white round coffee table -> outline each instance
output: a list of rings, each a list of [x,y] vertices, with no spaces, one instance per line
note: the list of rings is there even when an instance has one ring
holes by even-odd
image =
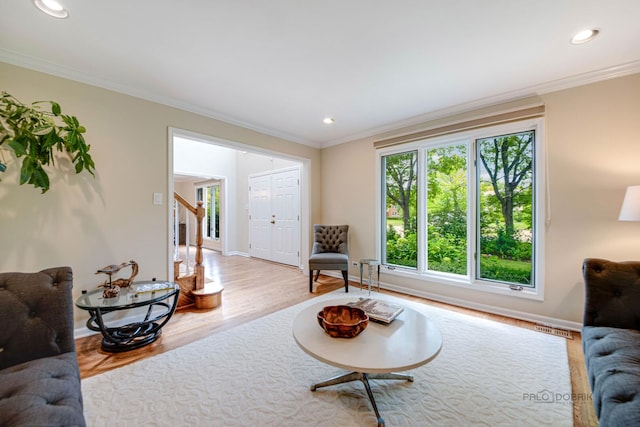
[[[346,304],[354,301],[353,297],[323,301],[303,309],[296,317],[293,323],[293,336],[300,348],[314,358],[328,364],[351,372],[331,378],[311,386],[312,391],[322,387],[358,380],[363,382],[378,421],[378,426],[384,426],[384,421],[380,416],[368,379],[385,379],[413,381],[413,376],[392,373],[413,369],[425,364],[434,359],[438,354],[442,346],[442,336],[435,323],[423,314],[407,306],[401,314],[389,325],[381,324],[370,321],[366,329],[355,338],[348,339],[331,337],[318,325],[317,314],[324,306]]]

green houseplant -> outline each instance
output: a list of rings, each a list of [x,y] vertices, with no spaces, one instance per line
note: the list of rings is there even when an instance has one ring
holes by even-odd
[[[41,189],[43,194],[50,189],[49,177],[43,166],[55,166],[54,157],[54,149],[60,152],[67,153],[75,167],[75,172],[80,173],[83,169],[95,176],[94,172],[95,164],[89,153],[90,145],[86,144],[83,134],[87,130],[80,125],[77,118],[73,116],[62,114],[59,103],[51,101],[37,101],[29,105],[25,105],[8,93],[3,91],[0,97],[0,151],[6,147],[14,151],[17,158],[22,160],[20,175],[20,184],[29,184]],[[3,155],[0,159],[0,172],[4,172],[8,167]],[[39,107],[43,104],[48,104],[51,111],[44,111]]]

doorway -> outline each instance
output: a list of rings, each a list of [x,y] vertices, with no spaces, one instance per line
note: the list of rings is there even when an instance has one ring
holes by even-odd
[[[249,195],[249,178],[255,176],[293,169],[297,170],[297,209],[295,217],[288,213],[279,217],[288,216],[295,219],[293,228],[284,224],[279,233],[272,233],[273,238],[283,236],[277,246],[277,262],[295,266],[306,270],[298,261],[308,256],[310,211],[309,185],[310,181],[310,160],[275,152],[258,147],[212,137],[184,130],[169,128],[169,173],[172,178],[181,175],[222,178],[225,184],[221,187],[222,209],[219,226],[222,255],[231,255],[250,256]],[[184,156],[185,144],[190,150],[191,146],[217,151],[215,156],[210,156],[205,152],[198,151],[195,156]],[[172,262],[173,252],[171,247],[169,251],[169,276],[173,274]],[[169,179],[168,192],[174,194],[174,179]],[[169,242],[173,241],[173,227],[169,226]],[[295,242],[295,252],[292,245],[284,242]],[[227,157],[227,153],[231,153],[231,157]]]
[[[289,265],[299,266],[300,246],[300,173],[299,167],[262,174],[249,176],[249,252],[250,256]]]

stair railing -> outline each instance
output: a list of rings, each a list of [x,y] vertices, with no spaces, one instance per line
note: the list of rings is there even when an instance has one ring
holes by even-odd
[[[185,217],[186,219],[185,223],[186,233],[185,239],[186,251],[186,263],[187,275],[190,275],[190,244],[189,213],[195,216],[196,222],[196,247],[194,275],[195,275],[195,289],[202,289],[204,286],[204,271],[202,250],[203,238],[202,226],[205,213],[202,200],[197,202],[197,207],[194,207],[181,196],[174,192],[175,205],[174,210],[174,230],[175,242],[174,261],[179,260],[179,207],[182,206],[186,211]],[[177,276],[177,272],[174,274]]]

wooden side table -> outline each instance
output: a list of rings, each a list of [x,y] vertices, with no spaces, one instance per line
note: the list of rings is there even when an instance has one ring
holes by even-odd
[[[368,288],[369,294],[371,293],[372,279],[373,268],[377,265],[377,284],[378,292],[380,292],[380,268],[381,264],[379,260],[375,259],[362,259],[359,261],[360,279],[360,288],[362,291],[363,279],[363,271],[364,265],[367,265],[368,273]]]

